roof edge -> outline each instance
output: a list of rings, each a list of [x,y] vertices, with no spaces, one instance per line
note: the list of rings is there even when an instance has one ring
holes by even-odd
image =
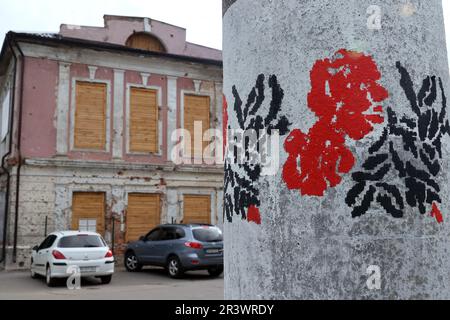
[[[114,20],[112,19],[121,20],[135,20],[139,21],[140,20],[149,19],[150,21],[154,21],[167,25],[184,30],[186,30],[186,28],[170,23],[148,17],[132,16],[125,16],[109,14],[104,14],[103,18],[105,21],[108,20]]]
[[[9,45],[11,42],[11,31],[10,31],[6,33],[2,47],[0,53],[0,76],[4,71],[5,70],[2,65],[4,61],[4,59],[8,59],[13,55],[10,50]]]
[[[151,57],[166,58],[179,61],[188,62],[211,65],[220,67],[224,66],[222,60],[218,60],[180,55],[136,49],[120,45],[95,41],[61,36],[58,34],[53,34],[53,36],[35,34],[31,33],[24,33],[8,32],[9,38],[14,41],[19,41],[43,44],[57,44],[74,46],[114,52],[119,52]]]

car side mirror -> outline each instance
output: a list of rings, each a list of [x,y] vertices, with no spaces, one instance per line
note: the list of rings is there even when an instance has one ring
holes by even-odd
[[[146,242],[146,240],[145,236],[141,236],[139,239],[140,241],[145,242]]]
[[[39,248],[39,246],[34,246],[32,250],[37,252]]]

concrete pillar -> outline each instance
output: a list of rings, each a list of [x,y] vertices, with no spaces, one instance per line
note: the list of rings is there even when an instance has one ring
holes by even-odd
[[[175,224],[178,220],[179,213],[178,192],[176,189],[168,189],[167,192],[167,222],[170,223],[175,222]]]
[[[270,155],[272,160],[279,159],[278,170],[265,176],[262,163],[235,163],[234,151],[228,153],[225,176],[225,294],[227,299],[365,299],[450,298],[450,188],[449,179],[450,133],[450,85],[441,0],[392,0],[378,1],[354,0],[282,0],[272,1],[224,0],[224,93],[227,107],[228,129],[260,129],[263,137],[274,136],[278,129],[280,150]]]
[[[177,86],[177,77],[168,76],[167,82],[168,112],[168,116],[167,137],[168,141],[167,148],[167,160],[172,162],[171,154],[174,147],[175,143],[172,139],[173,134],[177,128],[177,103],[178,99]]]
[[[125,71],[116,69],[114,71],[114,103],[113,134],[113,158],[116,160],[121,160],[123,156],[123,143],[124,131],[123,127],[124,107],[123,109],[124,104],[125,88],[124,84],[125,80]]]
[[[59,73],[57,97],[57,104],[56,123],[57,133],[56,150],[58,156],[66,156],[68,151],[69,120],[68,121],[69,111],[70,87],[70,63],[60,62],[59,65]]]

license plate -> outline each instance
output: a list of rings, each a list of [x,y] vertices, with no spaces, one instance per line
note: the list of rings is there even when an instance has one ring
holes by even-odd
[[[96,267],[80,267],[80,272],[83,273],[92,273],[96,272]]]
[[[221,253],[221,250],[219,249],[207,249],[206,252],[208,254],[217,254]]]

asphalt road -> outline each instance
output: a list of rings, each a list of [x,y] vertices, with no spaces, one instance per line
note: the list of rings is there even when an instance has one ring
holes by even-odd
[[[44,278],[32,279],[28,272],[0,272],[0,300],[116,300],[220,300],[224,300],[223,285],[223,276],[219,278],[211,278],[207,272],[200,271],[187,273],[185,278],[175,280],[168,277],[162,269],[145,269],[139,273],[129,273],[125,271],[117,271],[110,285],[103,285],[95,278],[83,279],[80,290],[68,290],[63,280],[56,288],[47,288]]]

